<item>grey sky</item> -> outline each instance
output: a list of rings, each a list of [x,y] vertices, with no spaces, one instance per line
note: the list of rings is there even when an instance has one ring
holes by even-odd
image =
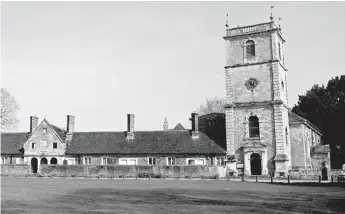
[[[1,31],[2,71],[2,86],[8,89],[16,98],[21,107],[19,131],[29,131],[29,116],[36,114],[41,120],[45,115],[49,122],[62,127],[66,124],[66,114],[76,115],[76,131],[122,131],[126,129],[126,113],[136,114],[135,130],[151,130],[162,129],[165,116],[171,129],[180,121],[186,128],[190,127],[189,116],[208,97],[225,96],[225,43],[222,37],[225,35],[225,15],[229,13],[229,26],[253,24],[269,21],[270,5],[275,4],[273,14],[277,20],[279,16],[283,18],[282,22],[283,34],[287,42],[285,46],[285,60],[288,71],[289,103],[291,108],[298,98],[298,94],[302,94],[314,84],[324,84],[332,77],[344,74],[345,44],[345,2],[140,2],[2,2]]]

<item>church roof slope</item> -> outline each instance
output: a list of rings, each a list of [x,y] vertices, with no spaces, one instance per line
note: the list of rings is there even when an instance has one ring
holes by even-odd
[[[198,139],[192,139],[191,134],[189,130],[181,131],[167,130],[169,131],[136,131],[135,134],[134,140],[126,140],[126,132],[78,132],[74,133],[71,143],[68,146],[65,153],[70,155],[85,154],[110,154],[133,155],[139,154],[140,155],[150,155],[181,154],[190,154],[221,155],[225,155],[227,152],[202,133],[199,133],[200,135]]]
[[[26,132],[22,132],[20,133],[1,133],[1,154],[9,154],[18,155],[22,154],[20,150],[21,150],[24,143],[28,140],[29,136],[30,135]]]
[[[302,123],[309,127],[310,128],[314,131],[318,133],[318,134],[322,136],[322,132],[314,125],[306,119],[296,114],[291,111],[290,110],[288,114],[289,118],[289,123],[291,124],[298,123]]]

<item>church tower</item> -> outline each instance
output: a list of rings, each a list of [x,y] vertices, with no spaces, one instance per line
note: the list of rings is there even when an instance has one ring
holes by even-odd
[[[226,80],[226,119],[227,153],[232,159],[232,163],[229,167],[235,169],[236,162],[243,166],[244,173],[250,175],[258,175],[276,172],[275,175],[284,175],[291,166],[291,149],[289,135],[289,127],[287,89],[287,70],[284,65],[284,44],[285,44],[280,27],[276,26],[271,15],[271,22],[226,29],[226,36],[224,37],[226,44],[226,64],[225,68]]]

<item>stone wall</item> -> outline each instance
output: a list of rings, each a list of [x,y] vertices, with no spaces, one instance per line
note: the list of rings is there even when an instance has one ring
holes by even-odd
[[[316,169],[301,169],[299,170],[289,170],[289,174],[291,179],[306,180],[318,180],[321,175],[321,171]]]
[[[4,164],[2,165],[1,166],[1,175],[14,175],[23,176],[31,174],[31,167],[30,165],[22,164]]]
[[[95,177],[120,178],[124,176],[127,177],[140,177],[141,175],[150,174],[157,177],[165,177],[184,178],[188,177],[197,178],[206,177],[224,176],[226,175],[226,171],[224,167],[210,166],[138,166],[128,166],[124,165],[110,166],[96,165],[92,166],[82,165],[70,165],[66,166],[60,165],[40,165],[40,175],[43,176],[70,177]]]

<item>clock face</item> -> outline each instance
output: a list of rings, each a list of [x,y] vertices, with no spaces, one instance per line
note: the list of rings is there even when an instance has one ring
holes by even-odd
[[[245,84],[245,86],[246,86],[248,90],[252,90],[256,88],[259,83],[259,81],[255,78],[251,78],[247,80]]]

